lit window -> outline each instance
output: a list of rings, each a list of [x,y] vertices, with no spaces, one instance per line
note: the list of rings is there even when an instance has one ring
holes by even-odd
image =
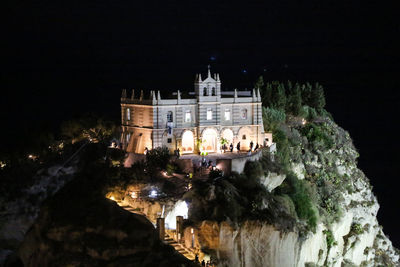
[[[167,122],[173,122],[173,112],[172,111],[168,111],[167,116]]]
[[[207,110],[207,120],[212,120],[212,110],[213,109],[209,108]]]
[[[185,116],[185,122],[191,122],[191,112],[190,111],[186,111]]]
[[[247,119],[247,109],[242,109],[241,115],[242,119]]]
[[[131,119],[130,108],[127,108],[126,111],[126,119],[129,121]]]
[[[229,109],[225,109],[225,120],[230,120],[230,110]]]
[[[126,136],[126,142],[129,143],[131,135],[129,132]]]

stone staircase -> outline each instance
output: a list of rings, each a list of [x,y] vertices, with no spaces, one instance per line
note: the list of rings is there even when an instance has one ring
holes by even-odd
[[[165,243],[172,246],[176,251],[184,256],[188,259],[193,261],[195,258],[195,253],[191,250],[188,248],[186,248],[181,244],[175,241],[171,236],[166,233],[165,236],[164,243]],[[124,205],[120,201],[116,201],[119,206],[127,211],[145,216],[143,213],[136,210],[130,206]]]
[[[193,261],[195,258],[195,253],[189,249],[184,247],[183,245],[177,242],[171,237],[167,234],[166,233],[164,242],[167,244],[172,246],[178,252],[184,256],[188,259]]]

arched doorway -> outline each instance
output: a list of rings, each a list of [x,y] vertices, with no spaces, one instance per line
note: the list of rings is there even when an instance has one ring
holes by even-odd
[[[227,146],[230,147],[228,146],[232,143],[233,145],[233,131],[230,129],[227,128],[223,130],[221,136],[225,139],[226,139],[228,143]]]
[[[209,152],[216,152],[217,150],[217,139],[218,135],[216,130],[211,128],[208,128],[204,130],[202,136],[202,141],[201,148],[202,146],[202,151]]]
[[[193,153],[194,151],[194,136],[192,131],[188,130],[182,134],[182,140],[181,153]]]

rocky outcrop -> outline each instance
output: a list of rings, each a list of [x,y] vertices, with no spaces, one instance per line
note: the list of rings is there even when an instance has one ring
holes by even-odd
[[[195,228],[196,241],[195,245],[205,249],[209,253],[219,262],[218,266],[328,266],[400,266],[399,253],[384,234],[377,220],[377,214],[379,206],[368,179],[357,167],[356,159],[358,155],[347,132],[328,119],[324,124],[314,126],[304,136],[300,133],[303,129],[286,129],[288,138],[298,145],[290,148],[291,154],[291,163],[288,172],[293,174],[314,193],[311,197],[318,215],[318,223],[314,230],[304,230],[302,226],[305,222],[298,219],[298,225],[292,230],[281,230],[278,223],[256,220],[245,220],[238,224],[230,222],[216,222],[208,221],[198,222]],[[267,176],[260,177],[260,181],[270,192],[284,183],[285,174],[278,175],[270,171]],[[191,243],[190,233],[189,239],[184,242]],[[186,235],[190,230],[185,230]]]
[[[10,202],[5,203],[1,210],[0,237],[0,263],[4,262],[9,254],[10,254],[17,248],[24,238],[24,236],[36,219],[39,213],[40,206],[46,199],[54,194],[68,182],[72,179],[77,169],[75,163],[77,162],[74,162],[69,166],[56,165],[46,170],[44,169],[40,170],[33,179],[35,181],[30,187],[25,189],[23,196]]]
[[[188,266],[192,265],[187,259],[176,253],[172,247],[166,245],[161,242],[153,225],[143,216],[131,213],[124,210],[113,201],[107,199],[103,196],[98,194],[91,194],[86,191],[87,187],[78,181],[73,181],[64,188],[42,207],[39,217],[26,235],[24,240],[18,251],[18,255],[25,266],[98,266],[102,265],[123,266]]]
[[[286,177],[286,175],[282,174],[278,174],[273,172],[269,172],[267,176],[264,176],[260,178],[261,182],[261,184],[263,184],[269,192],[270,192],[277,187],[280,186],[285,179]]]

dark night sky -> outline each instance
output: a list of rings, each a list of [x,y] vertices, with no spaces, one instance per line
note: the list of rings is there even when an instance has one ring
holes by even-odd
[[[205,73],[207,64],[220,73],[224,88],[250,88],[261,73],[268,80],[318,81],[326,87],[327,108],[342,127],[349,131],[360,153],[359,166],[371,180],[381,206],[378,218],[396,246],[400,248],[400,233],[395,218],[400,211],[398,171],[399,154],[397,106],[399,102],[399,43],[400,25],[396,8],[368,1],[341,4],[337,1],[225,1],[188,3],[194,1],[105,1],[56,2],[52,1],[9,1],[5,9],[7,16],[1,32],[1,107],[2,133],[6,135],[8,144],[17,142],[21,132],[36,128],[55,129],[61,121],[90,110],[119,120],[119,96],[122,88],[173,90],[193,89],[194,74],[201,71]]]

